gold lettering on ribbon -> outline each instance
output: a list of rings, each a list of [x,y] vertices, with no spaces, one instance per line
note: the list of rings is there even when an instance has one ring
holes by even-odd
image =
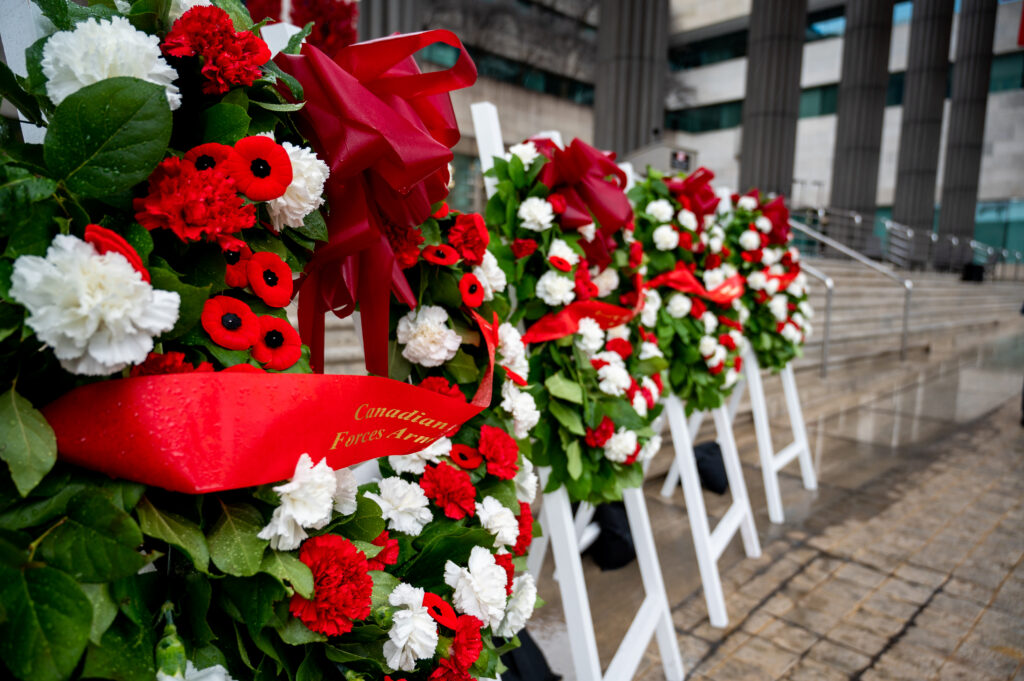
[[[406,425],[390,430],[386,427],[363,431],[342,430],[337,432],[329,449],[334,450],[384,439],[394,439],[413,442],[419,444],[428,444],[449,431],[452,427],[450,423],[431,418],[424,412],[417,409],[405,411],[400,409],[386,406],[375,406],[368,403],[362,403],[356,407],[352,417],[355,422],[373,419],[385,419],[389,421],[403,421],[437,432],[431,433],[421,433],[410,431]]]

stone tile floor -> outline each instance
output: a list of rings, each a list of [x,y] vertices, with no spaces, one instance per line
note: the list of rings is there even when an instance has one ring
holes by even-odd
[[[821,483],[816,493],[802,490],[795,464],[781,476],[787,523],[774,526],[767,521],[754,446],[743,448],[744,472],[760,530],[763,556],[748,560],[736,538],[720,561],[731,624],[725,630],[710,627],[680,491],[667,501],[658,494],[661,478],[648,479],[645,489],[688,679],[888,680],[893,679],[1024,679],[1024,430],[1021,426],[1021,390],[1024,338],[1016,337],[931,374],[925,379],[808,423]],[[591,600],[603,665],[609,662],[642,596],[636,566],[604,573],[585,560],[588,590],[603,597]],[[529,626],[555,670],[572,680],[560,600],[549,560],[541,581],[541,595],[548,603]],[[664,679],[655,645],[650,645],[636,678],[644,681]],[[719,517],[729,501],[706,494],[709,514]]]

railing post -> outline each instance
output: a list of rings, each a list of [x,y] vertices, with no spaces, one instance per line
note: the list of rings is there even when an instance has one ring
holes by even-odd
[[[828,374],[829,346],[830,342],[834,285],[834,281],[829,277],[825,282],[826,291],[825,321],[823,334],[821,367],[820,372],[822,378],[826,378]]]
[[[900,358],[903,362],[906,358],[908,342],[909,324],[911,297],[913,285],[911,280],[904,280],[905,294],[901,341]]]

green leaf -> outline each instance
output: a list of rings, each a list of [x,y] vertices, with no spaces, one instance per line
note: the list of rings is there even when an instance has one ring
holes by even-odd
[[[118,609],[116,604],[110,595],[108,585],[103,583],[100,584],[81,584],[80,588],[89,600],[92,606],[92,622],[88,639],[95,644],[99,645],[104,634],[111,625],[117,614]]]
[[[576,382],[568,379],[564,376],[563,372],[559,371],[546,379],[544,383],[551,395],[579,405],[583,405],[583,392],[581,386]]]
[[[300,31],[292,35],[289,40],[282,53],[287,54],[298,54],[300,53],[303,40],[311,33],[314,27],[314,22],[308,22]]]
[[[446,588],[444,581],[444,568],[448,559],[460,565],[465,564],[473,547],[477,545],[484,546],[493,546],[494,538],[489,531],[480,527],[472,528],[446,526],[441,534],[421,547],[419,554],[403,566],[401,578],[405,581],[415,584],[429,591]]]
[[[82,677],[110,679],[117,681],[152,681],[155,677],[154,655],[155,637],[151,627],[141,627],[121,617],[104,635],[100,645],[90,645],[82,673]]]
[[[377,538],[385,529],[386,525],[381,515],[381,511],[377,503],[361,494],[357,500],[357,508],[354,513],[330,524],[328,528],[329,532],[335,528],[344,528],[341,532],[346,538],[369,542]]]
[[[132,223],[128,228],[122,231],[122,235],[125,239],[136,251],[142,260],[144,264],[148,263],[149,257],[153,250],[154,246],[153,240],[149,231],[137,223]]]
[[[250,14],[241,0],[214,0],[214,5],[224,10],[231,18],[236,31],[250,30],[253,26],[253,21]]]
[[[129,515],[117,507],[99,490],[88,489],[79,493],[69,502],[65,519],[57,524],[40,545],[40,552],[48,563],[61,569],[83,582],[105,582],[133,575],[146,563],[146,559],[136,551],[143,539],[139,528]]]
[[[0,618],[0,657],[14,675],[25,681],[62,681],[72,675],[87,644],[92,622],[92,607],[89,600],[70,576],[52,567],[33,567],[22,570],[7,567],[0,563],[0,601],[3,605],[4,617]]]
[[[58,30],[62,31],[71,29],[73,23],[69,16],[69,2],[66,0],[33,0],[44,16],[50,20]]]
[[[0,399],[0,456],[7,464],[14,482],[20,494],[24,497],[38,484],[55,463],[57,451],[55,434],[41,413],[11,387]]]
[[[515,514],[519,516],[520,510],[515,484],[512,480],[500,480],[493,476],[487,476],[477,484],[478,498],[482,499],[488,496],[494,497]]]
[[[136,511],[143,534],[163,541],[183,551],[191,560],[195,568],[202,573],[208,573],[210,556],[205,537],[197,524],[187,519],[172,513],[162,511],[153,506],[149,499],[144,497],[137,506]]]
[[[214,142],[228,145],[232,145],[247,135],[251,119],[244,108],[235,104],[220,102],[206,109],[202,114],[203,128],[203,141],[208,142]]]
[[[152,284],[154,288],[176,292],[180,295],[180,303],[178,319],[173,328],[160,337],[166,340],[179,337],[198,323],[201,316],[203,307],[210,294],[211,286],[198,287],[183,283],[172,271],[158,267],[149,268]]]
[[[585,431],[579,414],[576,410],[554,399],[549,402],[548,407],[552,414],[570,433],[581,436],[585,436]]]
[[[449,371],[457,383],[470,383],[478,380],[480,373],[472,357],[460,349],[452,360],[444,365],[445,369]]]
[[[224,578],[220,584],[221,591],[227,596],[237,609],[251,636],[257,636],[273,615],[274,603],[286,597],[286,589],[276,580],[267,574],[259,574],[252,578],[245,579],[230,577]]]
[[[371,596],[371,606],[374,610],[379,607],[389,605],[388,598],[391,593],[400,582],[398,578],[391,574],[383,571],[371,570],[369,574],[373,580],[373,588]]]
[[[223,511],[207,538],[210,554],[214,563],[219,569],[227,574],[244,577],[251,576],[260,570],[264,552],[269,542],[256,536],[264,526],[262,516],[254,507],[244,504],[226,505],[221,502]]]
[[[30,94],[23,89],[12,70],[8,67],[6,63],[0,62],[0,97],[10,102],[25,118],[29,122],[38,126],[46,125],[37,100]]]
[[[312,643],[322,643],[327,641],[327,636],[310,630],[299,620],[295,618],[289,618],[283,626],[277,628],[276,630],[281,638],[286,644],[296,646],[304,645]]]
[[[328,238],[328,232],[325,220],[322,214],[319,210],[314,210],[304,217],[302,226],[294,229],[300,234],[310,239],[321,241],[326,241]]]
[[[262,66],[264,72],[284,82],[293,98],[297,100],[304,100],[304,94],[302,86],[296,78],[286,73],[277,66],[272,60]]]
[[[44,155],[48,168],[65,183],[69,190],[85,197],[103,198],[127,191],[147,178],[163,157],[170,138],[172,119],[164,87],[134,78],[117,77],[104,80],[85,87],[66,98],[55,110],[44,141]]]
[[[575,480],[579,478],[582,473],[582,468],[581,449],[578,440],[573,439],[569,444],[565,452],[567,461],[567,471],[571,478]]]
[[[258,100],[252,100],[251,104],[269,111],[278,112],[295,112],[301,110],[304,106],[306,102],[288,103],[278,103],[266,102]]]
[[[260,571],[275,577],[283,586],[289,587],[305,598],[312,598],[314,589],[313,577],[309,567],[295,556],[289,553],[277,551],[271,551],[263,557]]]

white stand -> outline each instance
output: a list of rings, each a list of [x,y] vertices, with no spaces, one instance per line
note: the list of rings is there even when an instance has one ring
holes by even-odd
[[[712,411],[733,503],[712,532],[709,524],[690,434],[682,404],[676,396],[670,395],[665,402],[675,453],[675,461],[681,475],[684,497],[711,625],[724,628],[729,622],[717,561],[735,534],[739,530],[747,557],[759,557],[761,552],[755,524],[726,407],[719,407]]]

